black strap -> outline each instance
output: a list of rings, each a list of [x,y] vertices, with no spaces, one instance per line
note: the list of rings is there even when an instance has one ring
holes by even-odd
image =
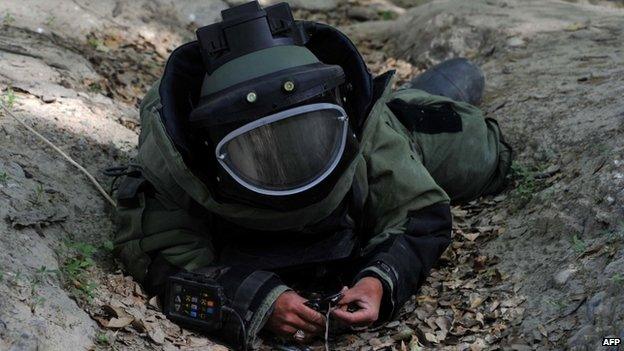
[[[275,274],[267,271],[255,271],[246,278],[237,289],[233,300],[234,308],[238,311],[242,312],[241,316],[246,323],[248,323],[253,315],[250,311],[249,308],[256,295],[265,283],[275,276]]]
[[[408,102],[401,99],[393,99],[386,104],[403,125],[409,130],[427,134],[450,133],[460,132],[463,130],[461,117],[452,107],[450,103],[445,103],[441,105],[433,106],[426,106]]]
[[[137,195],[139,191],[147,182],[145,178],[141,174],[138,176],[126,176],[122,181],[117,191],[116,198],[119,204],[124,207],[136,207],[140,204]]]
[[[360,233],[364,225],[363,219],[364,217],[364,208],[366,201],[367,195],[364,188],[361,183],[355,176],[350,190],[350,200],[349,213],[354,220],[355,224],[355,232]]]

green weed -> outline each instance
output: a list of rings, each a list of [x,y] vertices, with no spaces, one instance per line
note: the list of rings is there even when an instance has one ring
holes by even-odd
[[[96,342],[100,344],[104,344],[106,345],[110,344],[110,341],[107,334],[102,332],[103,333],[98,333],[96,337]]]
[[[94,266],[93,255],[99,250],[94,246],[87,243],[76,242],[65,244],[72,253],[63,263],[61,271],[64,281],[74,295],[76,297],[90,300],[94,295],[96,284],[90,280],[89,269]]]
[[[104,44],[103,43],[102,41],[96,38],[92,37],[91,37],[87,39],[87,44],[93,48],[94,49],[99,49],[97,48]]]
[[[515,179],[517,185],[514,191],[514,195],[518,197],[523,203],[526,203],[532,199],[537,190],[537,183],[534,176],[536,174],[526,166],[513,161],[511,168],[511,175],[512,179]]]
[[[56,20],[56,17],[53,15],[52,15],[48,17],[47,18],[45,22],[45,24],[49,27],[53,25]]]
[[[22,273],[19,269],[15,274],[15,276],[13,278],[13,282],[17,284],[18,283],[22,280]]]
[[[108,252],[112,252],[114,248],[114,244],[111,240],[107,240],[105,241],[104,241],[101,247],[106,251]]]
[[[564,309],[567,305],[562,299],[548,298],[545,301],[546,303],[556,309],[560,310]]]
[[[6,185],[9,179],[9,175],[6,172],[2,171],[4,172],[0,172],[0,183]]]
[[[620,285],[624,283],[624,275],[621,274],[621,273],[617,273],[613,275],[610,280],[616,284]]]
[[[3,18],[3,24],[8,26],[12,25],[15,21],[15,17],[9,12],[6,12]]]
[[[30,294],[32,298],[30,305],[32,313],[34,313],[35,308],[42,305],[45,301],[44,297],[38,295],[37,289],[46,278],[51,275],[56,275],[59,273],[58,270],[54,270],[48,269],[44,265],[35,271],[35,273],[30,281]]]
[[[390,11],[380,11],[379,14],[382,20],[393,20],[397,17],[395,13]]]
[[[88,87],[90,92],[95,93],[97,94],[102,93],[103,90],[101,85],[99,83],[95,82],[90,84],[89,85]]]
[[[586,248],[586,243],[580,238],[579,238],[578,234],[575,234],[572,238],[572,246],[574,250],[577,254],[581,254],[581,253],[585,252]]]
[[[33,194],[31,196],[31,202],[36,205],[40,205],[43,203],[45,190],[43,185],[40,182],[35,189]]]
[[[608,242],[618,242],[624,239],[624,222],[620,222],[617,227],[619,229],[606,229],[600,232],[600,235],[606,238]]]
[[[9,110],[13,108],[16,100],[16,97],[14,92],[12,88],[8,88],[5,92],[0,100],[0,104],[4,106]]]

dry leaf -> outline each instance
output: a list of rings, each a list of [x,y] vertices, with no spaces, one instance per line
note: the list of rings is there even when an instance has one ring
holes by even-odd
[[[373,347],[380,346],[378,345],[382,345],[382,343],[380,339],[376,338],[371,338],[369,341],[369,345]]]
[[[398,321],[394,321],[387,323],[385,326],[385,327],[390,329],[398,327],[400,324],[400,322]]]
[[[110,305],[107,304],[102,306],[102,310],[110,316],[113,317],[119,318],[124,317],[128,317],[129,315],[122,307]]]
[[[482,304],[484,300],[481,296],[475,293],[471,294],[470,294],[469,300],[470,298],[470,308],[472,309],[476,308]]]
[[[96,317],[92,317],[104,328],[106,328],[108,324],[108,320],[102,317],[94,316]]]
[[[450,327],[450,321],[445,317],[440,316],[435,319],[435,323],[440,329],[444,331],[448,331]]]
[[[576,31],[589,28],[587,23],[579,22],[575,22],[564,28],[565,31]]]
[[[203,347],[208,346],[211,342],[206,338],[204,338],[192,336],[188,338],[188,343],[190,347]]]
[[[490,306],[489,310],[490,312],[491,313],[495,311],[498,307],[500,305],[500,301],[496,300],[494,300]]]
[[[409,351],[422,351],[422,348],[417,337],[415,336],[413,336],[409,344]]]
[[[548,334],[545,328],[542,324],[538,324],[538,329],[543,336],[546,337],[548,336]]]
[[[392,334],[392,339],[397,341],[401,341],[410,339],[414,333],[414,331],[412,329],[408,328],[403,328],[397,333],[393,335]]]
[[[138,319],[134,319],[134,320],[132,323],[133,328],[138,332],[140,333],[144,333],[148,330],[147,329],[143,321]]]
[[[125,317],[115,318],[110,319],[105,327],[108,328],[116,329],[125,327],[133,322],[134,318],[129,316]]]
[[[478,233],[469,233],[467,234],[462,234],[462,236],[471,242],[473,242],[481,235]]]
[[[433,333],[425,333],[425,339],[430,342],[433,343],[438,343],[438,341],[436,337]]]
[[[484,270],[487,265],[487,256],[481,255],[474,258],[473,269],[476,271],[480,271]]]
[[[484,317],[482,313],[478,312],[477,311],[475,318],[481,325],[482,326],[484,326]]]
[[[134,291],[133,291],[135,296],[142,297],[146,297],[146,296],[143,291],[141,287],[138,283],[135,283],[134,286]]]
[[[479,338],[470,346],[470,350],[473,351],[479,351],[483,350],[486,346],[486,344],[484,340],[480,338]]]
[[[161,309],[160,301],[159,300],[158,296],[154,296],[148,300],[148,306],[152,308],[153,309],[160,311]]]
[[[161,328],[157,326],[152,325],[148,331],[148,335],[153,342],[160,345],[164,343],[165,339],[165,335]]]
[[[385,342],[377,346],[373,346],[373,350],[375,351],[385,349],[393,345],[394,345],[394,341],[392,340]]]

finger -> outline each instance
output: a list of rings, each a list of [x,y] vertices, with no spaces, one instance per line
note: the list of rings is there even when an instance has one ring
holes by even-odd
[[[359,295],[352,292],[354,291],[348,289],[343,291],[343,297],[338,301],[338,305],[345,305],[359,300]]]
[[[297,315],[306,321],[315,325],[320,328],[323,328],[325,325],[325,317],[320,313],[302,304],[301,308],[297,309],[296,312]]]
[[[349,312],[345,310],[341,309],[337,309],[333,311],[333,315],[340,320],[348,324],[353,325],[364,325],[369,324],[375,321],[374,315],[371,310],[366,309],[362,309],[355,312]]]

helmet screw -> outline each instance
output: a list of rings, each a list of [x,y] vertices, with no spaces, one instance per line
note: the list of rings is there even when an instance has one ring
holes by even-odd
[[[257,95],[253,90],[246,95],[246,101],[250,103],[254,103],[257,99]]]
[[[223,153],[218,155],[218,159],[223,160],[226,158],[226,155]]]
[[[289,80],[283,83],[283,87],[284,91],[289,92],[290,92],[294,91],[295,87],[295,86],[294,82]]]

